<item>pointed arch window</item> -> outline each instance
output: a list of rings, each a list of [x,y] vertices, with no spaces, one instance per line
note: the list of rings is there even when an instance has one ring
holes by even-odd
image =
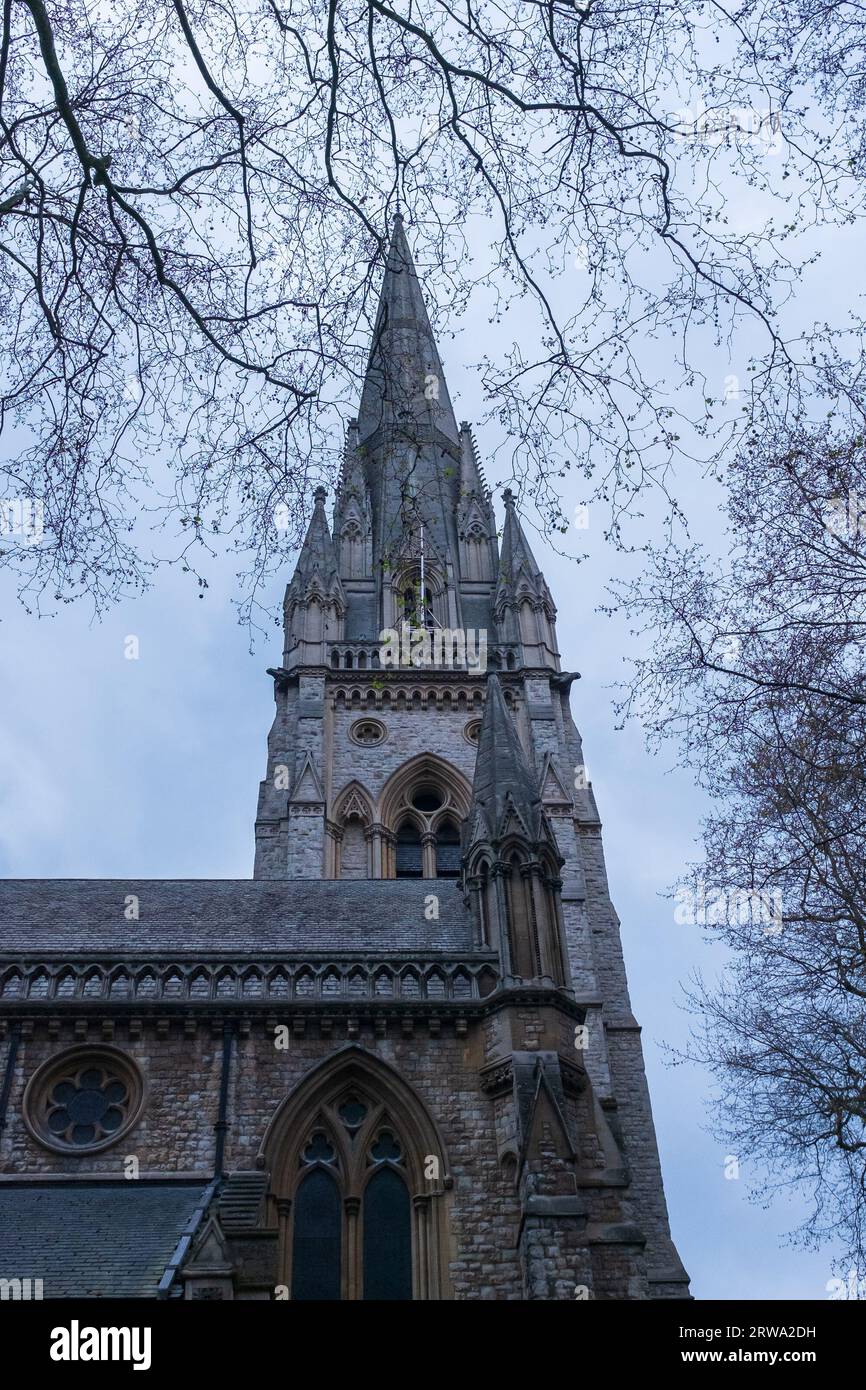
[[[435,625],[435,621],[433,617],[433,590],[425,585],[423,606],[421,600],[420,582],[418,585],[406,586],[403,591],[402,600],[402,618],[411,625],[416,627],[425,626],[431,627]]]
[[[363,1206],[364,1216],[363,1277],[364,1300],[406,1301],[412,1298],[411,1214],[409,1193],[403,1178],[391,1165],[384,1165],[374,1172],[365,1189]]]
[[[284,1202],[283,1255],[291,1298],[299,1301],[374,1300],[404,1301],[431,1296],[439,1281],[430,1264],[438,1242],[428,1220],[428,1203],[413,1202],[412,1193],[427,1189],[424,1170],[429,1139],[407,1149],[401,1125],[382,1098],[352,1083],[333,1089],[329,1100],[310,1111],[314,1124],[303,1129],[301,1144],[288,1151],[289,1162],[276,1186],[289,1198]]]
[[[482,946],[491,946],[490,927],[490,904],[489,900],[490,888],[490,879],[489,866],[486,860],[480,865],[479,876],[479,893],[478,897],[481,941]]]
[[[469,812],[471,789],[459,770],[431,755],[422,755],[399,768],[388,781],[381,796],[379,814],[383,825],[389,833],[382,859],[382,877],[458,878],[461,870],[461,844],[460,827]]]
[[[359,578],[363,577],[365,568],[364,545],[364,539],[361,528],[354,519],[347,522],[340,533],[342,569],[345,578]]]

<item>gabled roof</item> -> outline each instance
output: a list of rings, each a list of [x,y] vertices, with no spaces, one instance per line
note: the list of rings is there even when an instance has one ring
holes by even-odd
[[[439,893],[439,916],[429,921],[424,912],[430,880],[374,880],[172,880],[0,879],[0,963],[13,957],[60,959],[81,954],[185,960],[200,953],[227,953],[254,956],[259,952],[392,952],[472,954],[474,946],[472,915],[455,883]],[[141,914],[132,931],[123,911],[129,894],[137,897]]]

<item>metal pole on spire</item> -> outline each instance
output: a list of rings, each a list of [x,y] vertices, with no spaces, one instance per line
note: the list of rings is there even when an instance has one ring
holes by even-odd
[[[422,626],[427,627],[427,613],[425,577],[424,528],[422,519],[420,526],[420,577],[421,599]]]

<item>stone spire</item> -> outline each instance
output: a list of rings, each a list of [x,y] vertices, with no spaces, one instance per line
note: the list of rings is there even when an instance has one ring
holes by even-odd
[[[479,462],[471,426],[466,422],[460,422],[460,458],[458,520],[458,534],[460,545],[460,573],[462,581],[495,584],[499,567],[495,515],[489,491]]]
[[[479,462],[471,425],[468,421],[462,421],[460,427],[460,490],[461,498],[477,497],[485,503],[488,510],[493,510],[490,506],[490,493]]]
[[[430,590],[429,610],[440,625],[452,628],[463,627],[457,523],[461,460],[460,436],[434,337],[400,215],[396,217],[388,251],[374,333],[358,416],[357,446],[364,468],[371,505],[372,572],[376,588],[377,629],[396,627],[402,616],[400,596],[419,584],[422,549],[425,563],[425,588]]]
[[[509,488],[502,493],[506,511],[501,548],[500,571],[497,587],[497,599],[515,594],[522,583],[538,596],[550,596],[546,583],[529,546],[517,515],[513,494]]]
[[[556,609],[546,582],[529,546],[517,515],[512,492],[507,488],[503,494],[506,512],[501,550],[499,574],[493,605],[493,611],[500,641],[522,642],[524,665],[560,669],[555,632]]]
[[[336,555],[326,517],[324,505],[327,494],[325,487],[318,487],[314,494],[314,509],[289,588],[297,587],[299,591],[306,592],[310,585],[318,585],[322,593],[329,593],[334,585],[339,585],[339,574]]]
[[[314,493],[314,510],[292,579],[287,587],[283,604],[286,640],[284,665],[325,664],[324,642],[341,638],[346,603],[336,555],[324,509],[326,490],[320,486]]]
[[[362,444],[388,425],[402,430],[409,424],[421,425],[439,432],[454,445],[458,444],[459,434],[441,363],[405,232],[401,214],[396,214],[390,243],[358,418],[358,437]]]
[[[369,492],[358,447],[358,424],[356,419],[349,423],[333,515],[333,536],[341,578],[345,580],[367,578],[372,574],[371,537],[371,513]]]
[[[496,844],[510,831],[521,831],[527,842],[536,843],[545,835],[542,823],[542,805],[539,787],[522,745],[513,719],[508,710],[497,673],[488,674],[485,708],[479,735],[470,820],[473,840],[483,839]]]

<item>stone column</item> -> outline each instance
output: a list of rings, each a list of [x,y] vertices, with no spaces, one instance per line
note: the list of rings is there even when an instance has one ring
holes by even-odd
[[[359,1197],[347,1197],[343,1200],[346,1219],[346,1299],[352,1301],[360,1300],[362,1296],[362,1273],[359,1246],[359,1218],[361,1202]]]
[[[291,1198],[276,1198],[276,1206],[278,1218],[279,1238],[279,1248],[278,1283],[290,1288],[289,1282],[290,1268],[289,1223],[292,1204]]]
[[[426,831],[421,834],[422,854],[422,876],[426,879],[436,879],[436,835],[432,832]]]
[[[418,1300],[428,1300],[430,1296],[429,1265],[429,1218],[430,1198],[425,1193],[413,1196],[415,1238],[413,1245],[413,1277],[414,1297]]]

